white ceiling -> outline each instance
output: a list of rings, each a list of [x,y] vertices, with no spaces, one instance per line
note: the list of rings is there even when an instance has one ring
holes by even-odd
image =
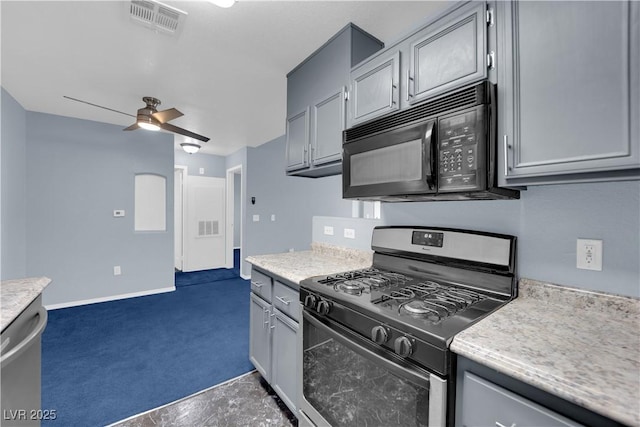
[[[163,101],[158,110],[174,107],[186,114],[170,123],[212,138],[203,148],[203,153],[229,155],[244,146],[257,146],[284,134],[286,103],[286,74],[349,22],[353,22],[388,45],[429,15],[440,12],[446,4],[430,1],[240,1],[227,10],[205,2],[181,1],[163,2],[188,12],[181,34],[176,37],[156,32],[134,23],[128,16],[124,1],[11,1],[1,0],[1,85],[27,110],[110,123],[125,127],[134,122],[131,117],[64,99],[65,95],[132,114],[143,105],[142,96],[153,96]],[[185,137],[176,137],[176,143],[182,142]]]

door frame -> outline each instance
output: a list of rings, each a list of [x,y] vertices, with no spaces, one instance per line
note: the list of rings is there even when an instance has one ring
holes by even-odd
[[[182,271],[184,267],[184,221],[186,206],[185,200],[187,192],[186,189],[186,178],[188,174],[188,167],[181,165],[174,165],[174,179],[175,177],[175,173],[180,170],[182,184],[180,190],[181,195],[180,218],[180,223],[178,223],[178,217],[174,215],[174,268],[178,268],[176,260],[178,254],[176,253],[178,249],[176,244],[178,239],[180,240],[179,255],[179,270]],[[177,201],[174,197],[174,214],[175,214]],[[178,188],[176,183],[174,183],[174,196],[176,191]],[[179,231],[179,236],[177,235]]]
[[[244,200],[244,196],[243,183],[245,178],[243,174],[243,169],[242,164],[226,169],[226,213],[227,217],[226,224],[227,229],[225,239],[226,268],[233,268],[234,256],[234,205],[234,199],[235,195],[234,188],[234,175],[239,174],[241,179],[240,196],[240,250],[242,255],[243,245],[243,211],[242,213],[243,207],[242,200]],[[240,271],[242,271],[242,260],[240,263]]]

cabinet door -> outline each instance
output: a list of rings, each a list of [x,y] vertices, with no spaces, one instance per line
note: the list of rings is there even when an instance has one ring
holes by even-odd
[[[621,1],[607,2],[528,2],[498,3],[504,10],[498,13],[499,40],[506,55],[499,73],[500,141],[506,153],[505,179],[527,177],[531,179],[510,181],[525,184],[539,183],[538,177],[599,172],[629,170],[640,167],[640,109],[640,23],[638,3]]]
[[[407,99],[411,104],[433,96],[455,87],[487,78],[487,37],[486,4],[482,2],[473,2],[468,5],[445,16],[427,27],[418,34],[410,46],[410,68],[407,72]]]
[[[580,425],[533,402],[479,377],[469,372],[464,372],[462,395],[462,418],[459,423],[463,426],[548,426],[579,427]]]
[[[317,165],[331,162],[338,161],[342,158],[342,132],[345,127],[346,118],[345,113],[345,88],[341,88],[313,104],[312,124],[312,164]]]
[[[298,324],[275,308],[275,325],[273,337],[273,366],[272,385],[274,389],[280,397],[294,414],[297,414],[297,338]]]
[[[271,379],[271,342],[270,323],[271,309],[269,304],[253,293],[250,293],[250,345],[249,352],[250,360],[263,377],[269,382]]]
[[[396,51],[390,55],[374,59],[351,72],[351,85],[349,97],[350,109],[349,127],[356,124],[399,109],[399,74],[400,52]]]
[[[309,166],[308,156],[309,138],[309,107],[287,118],[286,129],[286,166],[287,171],[299,169]]]

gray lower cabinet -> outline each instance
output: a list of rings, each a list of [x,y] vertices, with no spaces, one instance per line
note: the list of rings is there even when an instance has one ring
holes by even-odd
[[[348,24],[328,41],[287,75],[286,171],[288,175],[315,177],[341,174],[342,144],[342,132],[345,128],[346,120],[346,88],[349,83],[350,69],[355,65],[383,47],[381,42],[353,24]]]
[[[293,413],[297,415],[297,341],[299,301],[299,291],[281,281],[274,278],[265,273],[254,268],[252,272],[250,302],[250,337],[249,354],[250,360],[263,377],[272,387]]]
[[[297,405],[297,357],[296,348],[298,327],[298,323],[294,321],[277,309],[275,309],[273,336],[273,368],[271,385],[288,407],[295,413]]]
[[[576,427],[580,425],[543,407],[527,399],[469,372],[464,372],[463,376],[464,385],[462,398],[463,406],[460,426],[544,426],[551,427],[555,426]]]
[[[494,426],[543,426],[547,427],[588,426],[620,426],[616,422],[605,417],[501,373],[493,369],[458,355],[457,361],[455,415],[455,427]]]
[[[501,184],[524,185],[636,178],[640,176],[640,3],[632,1],[590,1],[586,2],[515,1],[498,3],[497,24],[500,63],[498,80],[499,116],[499,141],[506,153],[500,177]]]

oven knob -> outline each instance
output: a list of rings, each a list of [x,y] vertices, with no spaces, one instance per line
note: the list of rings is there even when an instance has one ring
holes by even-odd
[[[413,352],[413,344],[411,340],[405,336],[396,339],[394,343],[394,349],[395,353],[402,357],[406,357],[410,356]]]
[[[330,313],[331,308],[331,304],[328,301],[322,300],[318,302],[316,309],[317,312],[322,315],[326,315]]]
[[[305,306],[309,308],[314,308],[316,303],[317,298],[313,295],[308,295],[305,297],[304,304]]]
[[[371,339],[376,343],[381,345],[387,342],[389,338],[388,330],[385,327],[381,326],[374,326],[376,327],[372,328],[371,335]]]

